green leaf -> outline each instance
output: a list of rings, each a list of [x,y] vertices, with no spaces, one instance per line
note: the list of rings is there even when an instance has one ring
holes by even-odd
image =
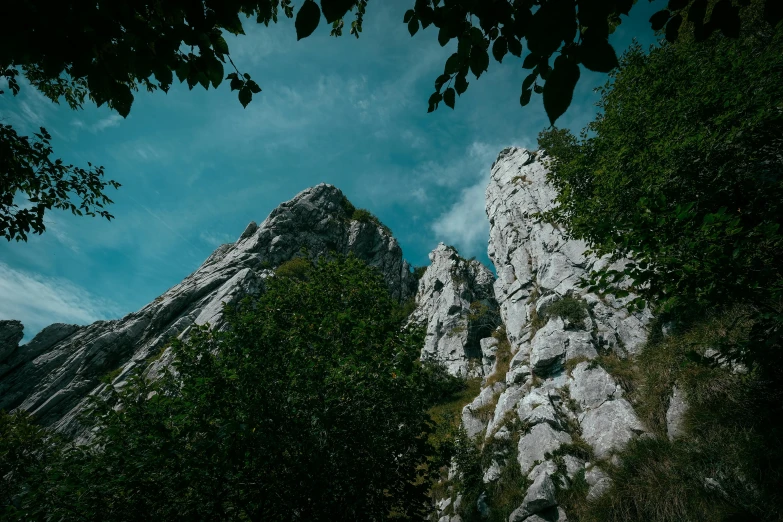
[[[607,73],[619,65],[619,63],[614,49],[606,39],[585,39],[578,48],[577,55],[580,62],[589,70],[598,72]]]
[[[126,117],[129,114],[134,97],[129,86],[121,83],[114,83],[111,87],[111,98],[110,103],[112,108],[116,110],[122,117]]]
[[[450,40],[452,38],[449,34],[449,32],[447,28],[442,26],[439,30],[438,37],[438,41],[441,46],[445,46]],[[409,29],[410,31],[410,27],[409,25]]]
[[[529,89],[533,84],[537,78],[537,74],[535,73],[530,73],[523,81],[522,86],[523,90]]]
[[[530,50],[537,53],[548,56],[559,48],[562,42],[572,42],[576,34],[577,26],[575,8],[575,2],[571,0],[548,0],[534,14],[527,32],[527,43]]]
[[[444,69],[444,74],[450,75],[455,73],[459,70],[460,66],[460,57],[458,53],[453,53],[447,60]]]
[[[452,109],[454,109],[455,103],[455,96],[456,94],[454,88],[448,87],[445,92],[444,91],[443,100],[446,105]]]
[[[783,19],[783,3],[778,0],[766,0],[764,8],[764,18],[772,27],[776,27],[779,22]]]
[[[355,4],[355,0],[321,0],[321,9],[327,22],[332,23],[337,20],[342,19],[349,10]]]
[[[477,78],[485,71],[488,69],[489,63],[489,56],[486,50],[475,45],[472,49],[469,63],[470,69]]]
[[[440,91],[441,87],[451,78],[451,74],[442,74],[436,79],[435,84],[435,89],[436,91]]]
[[[497,61],[502,63],[502,60],[508,51],[508,43],[506,37],[500,35],[495,41],[493,45],[492,52],[494,57]]]
[[[683,19],[681,15],[677,14],[669,20],[666,26],[665,34],[666,40],[670,43],[676,42],[679,34],[679,30],[682,23]]]
[[[209,79],[212,84],[213,88],[217,88],[222,81],[224,72],[223,65],[218,59],[212,57],[208,64],[208,75]]]
[[[467,89],[469,84],[466,79],[466,75],[458,74],[455,80],[455,88],[458,95],[463,94]]]
[[[670,18],[671,14],[668,10],[661,10],[652,15],[649,21],[653,30],[658,31],[662,29]]]
[[[235,75],[231,80],[230,83],[230,87],[232,91],[241,89],[243,87],[244,83],[244,82]]]
[[[513,37],[509,37],[507,40],[508,47],[508,51],[513,55],[517,57],[521,57],[522,53],[522,44],[517,38]]]
[[[252,99],[252,92],[249,86],[246,85],[240,89],[238,95],[238,99],[245,109]]]
[[[434,111],[437,107],[440,101],[442,101],[442,94],[438,92],[434,92],[430,97],[428,101],[428,113]]]
[[[472,45],[470,39],[466,37],[461,36],[458,40],[458,48],[457,53],[461,58],[463,60],[467,61],[469,58]]]
[[[555,121],[564,113],[569,106],[573,96],[573,92],[580,76],[580,72],[578,64],[574,60],[563,55],[556,58],[554,68],[543,88],[543,97],[544,107],[551,124],[554,125]]]
[[[318,25],[320,20],[320,9],[316,3],[312,0],[306,0],[298,11],[295,22],[295,27],[298,41],[309,36],[314,32]]]
[[[408,30],[412,38],[418,31],[419,29],[419,23],[418,19],[414,18],[412,18],[408,23]]]
[[[414,16],[416,12],[412,9],[410,9],[404,14],[403,23],[408,24]]]
[[[247,83],[248,88],[250,89],[252,93],[256,94],[262,91],[260,87],[256,82],[252,80],[248,80]]]
[[[188,77],[190,73],[190,63],[187,61],[182,61],[178,66],[175,71],[178,78],[180,82],[184,82]],[[90,88],[94,93],[97,89],[91,86]]]
[[[213,48],[216,53],[223,54],[229,54],[229,48],[226,41],[222,35],[217,35],[213,40]]]
[[[522,67],[526,69],[532,69],[536,67],[541,57],[538,55],[533,53],[529,53],[524,59]]]
[[[530,89],[523,89],[520,99],[520,102],[521,106],[525,106],[530,102],[532,94],[532,90]]]

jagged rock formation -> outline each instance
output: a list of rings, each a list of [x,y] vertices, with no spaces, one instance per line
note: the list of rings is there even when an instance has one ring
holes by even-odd
[[[498,276],[475,260],[463,260],[454,248],[441,244],[430,253],[430,264],[417,283],[396,241],[384,227],[370,219],[353,220],[353,209],[338,189],[324,184],[307,190],[275,209],[260,226],[251,223],[236,243],[219,247],[193,274],[141,310],[116,321],[100,321],[85,327],[55,324],[42,331],[29,343],[20,347],[21,323],[0,320],[0,409],[23,408],[69,435],[81,433],[75,416],[88,394],[101,393],[104,386],[98,379],[113,369],[113,383],[122,382],[131,372],[145,370],[151,377],[168,360],[164,345],[173,336],[184,336],[192,325],[208,323],[221,329],[223,304],[261,291],[273,268],[294,257],[305,247],[311,256],[332,252],[353,253],[381,270],[393,296],[402,301],[415,295],[417,305],[409,320],[427,327],[421,358],[442,362],[451,374],[482,378],[482,392],[462,410],[462,423],[468,435],[502,449],[492,454],[481,474],[485,485],[501,479],[511,464],[518,466],[530,483],[510,521],[565,521],[567,516],[554,497],[557,487],[568,486],[578,473],[589,486],[589,497],[599,496],[610,484],[600,467],[631,440],[647,433],[619,384],[600,364],[604,356],[633,357],[645,342],[650,313],[628,314],[624,301],[587,293],[578,285],[579,278],[609,261],[584,255],[586,244],[568,238],[556,227],[539,216],[554,205],[555,192],[547,183],[542,154],[514,148],[503,150],[492,168],[485,204],[490,223],[489,254]],[[450,498],[434,499],[440,522],[458,522],[456,512],[464,498],[455,491]],[[685,404],[675,388],[668,417],[670,436],[677,436]],[[484,493],[475,506],[484,515],[493,509],[491,497]]]
[[[416,308],[411,316],[411,321],[426,326],[426,336],[421,359],[437,361],[443,364],[451,375],[480,376],[485,372],[483,352],[491,353],[490,338],[483,339],[500,323],[493,291],[494,276],[489,269],[476,260],[462,259],[455,248],[441,243],[429,254],[430,264],[420,279],[416,296]]]
[[[32,413],[45,425],[52,425],[66,434],[75,435],[82,429],[75,419],[87,396],[102,391],[100,377],[120,368],[112,377],[114,382],[121,382],[130,372],[145,368],[157,358],[170,337],[182,335],[193,325],[209,324],[219,328],[223,325],[222,310],[224,303],[232,304],[245,295],[259,293],[272,268],[298,255],[303,247],[313,257],[331,252],[346,254],[351,252],[381,271],[393,296],[401,300],[411,297],[415,290],[415,280],[397,242],[381,224],[365,219],[358,221],[352,219],[353,208],[339,189],[327,184],[321,184],[303,192],[275,209],[260,226],[251,223],[235,243],[221,246],[192,274],[142,309],[119,320],[101,321],[85,326],[55,324],[44,329],[29,344],[17,346],[21,336],[21,323],[6,321],[0,324],[0,409],[22,408]]]
[[[530,481],[523,503],[511,514],[510,521],[566,520],[566,513],[557,506],[554,483],[567,486],[576,473],[583,473],[594,497],[607,487],[608,479],[599,464],[646,431],[614,378],[600,366],[600,356],[613,352],[620,357],[634,356],[646,340],[650,313],[629,314],[623,306],[627,302],[588,294],[578,284],[581,277],[609,261],[584,255],[586,244],[567,238],[556,226],[541,219],[540,214],[552,208],[557,193],[547,182],[543,154],[515,148],[503,150],[492,167],[490,183],[486,191],[486,209],[490,223],[489,254],[498,275],[493,288],[512,354],[508,367],[496,368],[492,386],[483,388],[479,396],[463,410],[462,421],[468,435],[515,442],[513,450],[492,455],[492,463],[484,472],[485,484],[498,479],[513,458]],[[593,461],[588,463],[571,452],[585,443],[592,449]],[[441,511],[441,521],[454,522],[460,518]]]

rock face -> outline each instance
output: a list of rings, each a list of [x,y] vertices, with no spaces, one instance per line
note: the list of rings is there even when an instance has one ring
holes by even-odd
[[[235,243],[221,246],[192,274],[139,311],[118,320],[97,322],[85,327],[57,324],[47,327],[28,344],[18,347],[21,336],[21,323],[5,321],[0,324],[0,409],[22,408],[32,413],[45,425],[52,425],[66,434],[75,435],[82,429],[76,421],[76,416],[88,394],[100,392],[103,386],[98,378],[117,369],[121,370],[112,376],[115,382],[121,381],[134,369],[145,368],[158,356],[169,338],[183,334],[193,325],[209,324],[218,328],[223,326],[222,311],[224,303],[233,303],[245,295],[259,293],[272,268],[298,255],[303,247],[313,257],[331,252],[344,254],[353,253],[381,271],[393,296],[400,301],[411,297],[415,291],[415,279],[397,242],[382,225],[367,220],[357,221],[352,219],[353,208],[339,189],[327,184],[321,184],[304,191],[275,209],[260,226],[251,223]]]
[[[462,259],[454,248],[441,243],[429,254],[430,264],[420,279],[416,296],[416,308],[411,317],[412,321],[426,326],[426,336],[421,359],[442,362],[451,375],[480,376],[491,369],[492,338],[486,338],[499,323],[493,290],[494,276],[490,270],[478,261]]]
[[[555,204],[556,191],[546,181],[545,155],[511,147],[502,151],[492,168],[486,195],[486,210],[490,223],[488,253],[498,273],[493,289],[512,354],[506,374],[491,380],[497,384],[483,388],[478,398],[463,409],[463,424],[469,436],[483,434],[486,441],[500,437],[516,441],[516,461],[532,485],[524,492],[524,500],[508,520],[565,520],[566,514],[555,504],[555,483],[567,487],[577,473],[589,471],[590,494],[594,497],[606,489],[609,479],[599,466],[646,430],[615,380],[600,364],[600,356],[613,353],[622,358],[634,356],[644,344],[651,315],[646,311],[631,315],[624,306],[633,296],[620,300],[587,293],[577,283],[591,271],[607,265],[607,260],[584,255],[586,244],[569,238],[558,228],[540,217]],[[483,473],[489,478],[501,476],[508,460],[498,456]],[[585,444],[590,446],[596,462],[586,462],[579,457]],[[494,404],[496,409],[491,417],[484,411]]]

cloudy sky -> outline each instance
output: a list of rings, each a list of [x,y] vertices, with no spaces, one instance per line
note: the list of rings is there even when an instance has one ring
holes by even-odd
[[[88,161],[105,167],[107,177],[123,184],[118,191],[111,190],[113,221],[73,217],[58,211],[49,214],[46,233],[23,243],[0,243],[0,319],[22,319],[27,339],[52,321],[85,324],[98,319],[118,318],[143,306],[194,270],[219,244],[235,241],[249,221],[261,222],[273,208],[305,188],[323,182],[337,185],[357,207],[368,208],[393,230],[411,264],[426,264],[428,252],[441,241],[457,246],[464,257],[474,256],[486,262],[487,228],[483,198],[490,166],[501,149],[510,145],[535,149],[537,133],[549,125],[539,95],[525,109],[519,106],[520,85],[526,73],[519,60],[509,55],[502,65],[497,62],[459,98],[455,112],[443,105],[431,115],[425,112],[432,85],[457,42],[440,48],[434,27],[410,37],[401,19],[413,0],[370,1],[361,38],[331,38],[324,20],[314,35],[297,43],[292,20],[268,28],[247,22],[245,36],[227,38],[234,62],[264,89],[244,110],[226,82],[214,91],[175,85],[168,94],[139,92],[128,119],[93,105],[77,112],[55,105],[25,85],[19,96],[0,95],[0,120],[28,134],[43,125],[54,137],[55,155],[83,167]],[[557,125],[577,131],[596,115],[594,90],[607,76],[584,71],[571,107]],[[655,41],[646,20],[663,5],[641,1],[611,39],[616,48],[624,48],[635,35],[645,46]]]

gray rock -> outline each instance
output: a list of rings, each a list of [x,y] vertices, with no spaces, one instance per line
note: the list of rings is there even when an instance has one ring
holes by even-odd
[[[554,451],[563,444],[571,443],[572,439],[570,435],[564,432],[556,430],[546,423],[536,425],[526,434],[521,437],[518,444],[518,461],[523,473],[528,473],[534,466],[538,462],[544,461],[546,453]]]
[[[538,479],[540,475],[544,474],[551,477],[557,473],[557,465],[550,460],[546,460],[533,467],[533,469],[526,475],[529,481],[534,482]]]
[[[569,479],[573,479],[574,477],[579,471],[584,469],[585,465],[584,461],[572,455],[566,455],[562,458],[566,467],[566,474]]]
[[[539,513],[545,509],[555,506],[557,503],[555,497],[555,486],[551,474],[541,472],[528,489],[524,499],[520,507],[529,514],[534,514]]]
[[[585,479],[589,486],[587,498],[590,500],[594,500],[603,494],[611,485],[611,480],[608,475],[595,465],[586,471],[585,475]]]
[[[462,411],[462,423],[469,438],[474,437],[484,431],[492,418],[494,409],[488,411],[488,407],[493,403],[495,396],[505,390],[505,384],[498,382],[492,386],[484,388],[476,398],[469,404],[464,407]]]
[[[489,338],[484,338],[479,341],[482,355],[482,363],[483,375],[487,376],[494,372],[496,359],[496,354],[499,342],[495,337],[487,337]]]
[[[490,270],[479,262],[462,259],[454,248],[441,243],[428,255],[431,263],[420,279],[416,296],[416,308],[411,316],[411,321],[426,326],[426,336],[421,356],[423,360],[433,360],[444,364],[448,372],[454,375],[477,376],[485,374],[485,368],[490,371],[495,359],[489,341],[485,341],[487,358],[477,336],[489,333],[497,326],[489,316],[487,324],[475,324],[470,321],[470,307],[473,302],[481,302],[491,311],[490,315],[496,314],[497,305],[494,299],[494,277]]]
[[[486,471],[483,476],[483,481],[485,484],[496,481],[500,478],[501,474],[501,467],[499,463],[495,460],[493,460],[490,466]]]
[[[622,450],[629,440],[645,432],[645,430],[628,401],[624,399],[619,399],[605,402],[595,409],[590,410],[583,414],[580,420],[583,438],[593,449],[597,458],[601,459],[609,456],[612,452]]]
[[[524,520],[524,522],[567,522],[567,518],[564,510],[559,507],[551,507],[537,514],[531,515],[523,519],[521,518],[515,518],[517,511],[516,511],[510,516],[509,521],[516,522]],[[521,514],[521,507],[520,512]]]
[[[250,294],[255,294],[262,290],[264,281],[272,272],[268,269],[293,258],[304,248],[314,257],[331,252],[346,254],[350,252],[380,270],[394,298],[402,301],[415,294],[415,279],[398,243],[384,227],[374,223],[353,221],[341,191],[331,185],[321,184],[304,191],[275,209],[260,226],[251,223],[235,243],[221,246],[191,275],[140,310],[117,320],[97,322],[85,327],[69,325],[52,325],[0,363],[0,409],[20,408],[32,412],[43,425],[53,426],[65,434],[76,435],[84,431],[75,419],[88,395],[101,392],[104,386],[98,379],[109,371],[122,368],[118,383],[130,373],[147,369],[149,357],[157,356],[170,338],[184,335],[192,325],[209,323],[214,328],[224,328],[222,307]]]
[[[684,434],[684,418],[688,408],[684,391],[675,385],[673,389],[666,415],[667,429],[668,439],[673,440]]]
[[[534,389],[520,401],[517,411],[520,420],[531,425],[546,423],[556,429],[563,429],[558,415],[547,392],[541,389]]]
[[[606,371],[602,367],[598,366],[591,367],[590,363],[586,362],[581,362],[574,369],[569,380],[570,397],[578,403],[581,408],[585,410],[597,408],[605,402],[622,396],[622,389]]]
[[[23,330],[23,326],[21,322],[16,320],[0,320],[0,364],[2,364],[17,348],[24,335]]]
[[[506,384],[510,386],[510,385],[519,384],[525,382],[531,375],[531,371],[529,366],[525,365],[519,365],[510,370],[506,375]]]
[[[509,387],[504,391],[499,396],[492,420],[489,423],[486,430],[487,437],[491,436],[495,430],[501,426],[508,412],[511,412],[517,405],[521,398],[525,395],[526,391],[522,386],[514,385]]]
[[[566,352],[568,337],[568,333],[564,331],[564,326],[563,321],[559,318],[554,318],[549,320],[545,326],[540,330],[536,334],[533,338],[530,355],[530,364],[536,374],[542,375],[561,368]]]

